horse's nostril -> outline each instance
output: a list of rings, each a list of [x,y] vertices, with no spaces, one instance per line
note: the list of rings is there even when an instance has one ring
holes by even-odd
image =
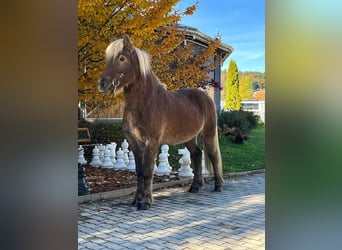
[[[100,92],[104,92],[105,84],[105,79],[101,77],[101,78],[98,79],[98,91]]]
[[[99,87],[102,88],[104,87],[105,81],[103,78],[99,78],[98,81]]]

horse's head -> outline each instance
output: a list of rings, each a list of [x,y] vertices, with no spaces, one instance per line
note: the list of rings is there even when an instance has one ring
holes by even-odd
[[[99,77],[98,82],[99,85],[98,88],[100,92],[110,93],[114,94],[116,90],[126,86],[138,80],[139,77],[145,77],[149,71],[151,71],[148,54],[134,47],[127,35],[122,38],[124,39],[119,39],[112,42],[106,49],[106,67]]]

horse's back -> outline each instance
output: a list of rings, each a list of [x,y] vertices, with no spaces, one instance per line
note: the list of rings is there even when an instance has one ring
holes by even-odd
[[[207,93],[202,90],[201,90],[194,88],[185,88],[179,90],[174,93],[177,95],[182,96],[189,100],[190,102],[199,107],[199,109],[203,112],[210,113],[214,112],[216,116],[215,105],[212,99]]]

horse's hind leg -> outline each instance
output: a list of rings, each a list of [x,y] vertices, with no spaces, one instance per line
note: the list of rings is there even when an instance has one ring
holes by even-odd
[[[191,157],[194,163],[195,168],[194,169],[194,177],[193,182],[189,190],[189,192],[196,193],[203,184],[204,183],[202,175],[201,161],[202,159],[202,152],[196,142],[196,138],[195,138],[190,141],[184,144],[187,147],[190,152]]]
[[[217,133],[215,136],[210,139],[208,139],[208,138],[204,140],[205,150],[207,157],[210,161],[213,167],[214,173],[215,183],[215,187],[213,191],[221,192],[224,181],[222,175],[222,162]],[[206,166],[208,166],[209,162],[207,160],[206,162]]]

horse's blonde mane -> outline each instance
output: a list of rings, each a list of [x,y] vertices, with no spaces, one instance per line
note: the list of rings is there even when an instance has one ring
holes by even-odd
[[[135,48],[135,52],[136,51],[139,63],[140,71],[143,75],[144,77],[149,73],[151,72],[150,58],[148,54],[145,52],[137,48]]]
[[[150,58],[148,54],[145,52],[135,47],[134,48],[137,55],[140,69],[140,71],[145,78],[147,74],[151,72]],[[113,58],[117,57],[119,53],[123,50],[124,46],[124,42],[123,39],[118,39],[109,44],[105,51],[106,58],[107,62]]]
[[[109,44],[105,51],[106,58],[107,62],[113,58],[117,57],[120,52],[122,51],[124,46],[123,39],[118,39]]]

